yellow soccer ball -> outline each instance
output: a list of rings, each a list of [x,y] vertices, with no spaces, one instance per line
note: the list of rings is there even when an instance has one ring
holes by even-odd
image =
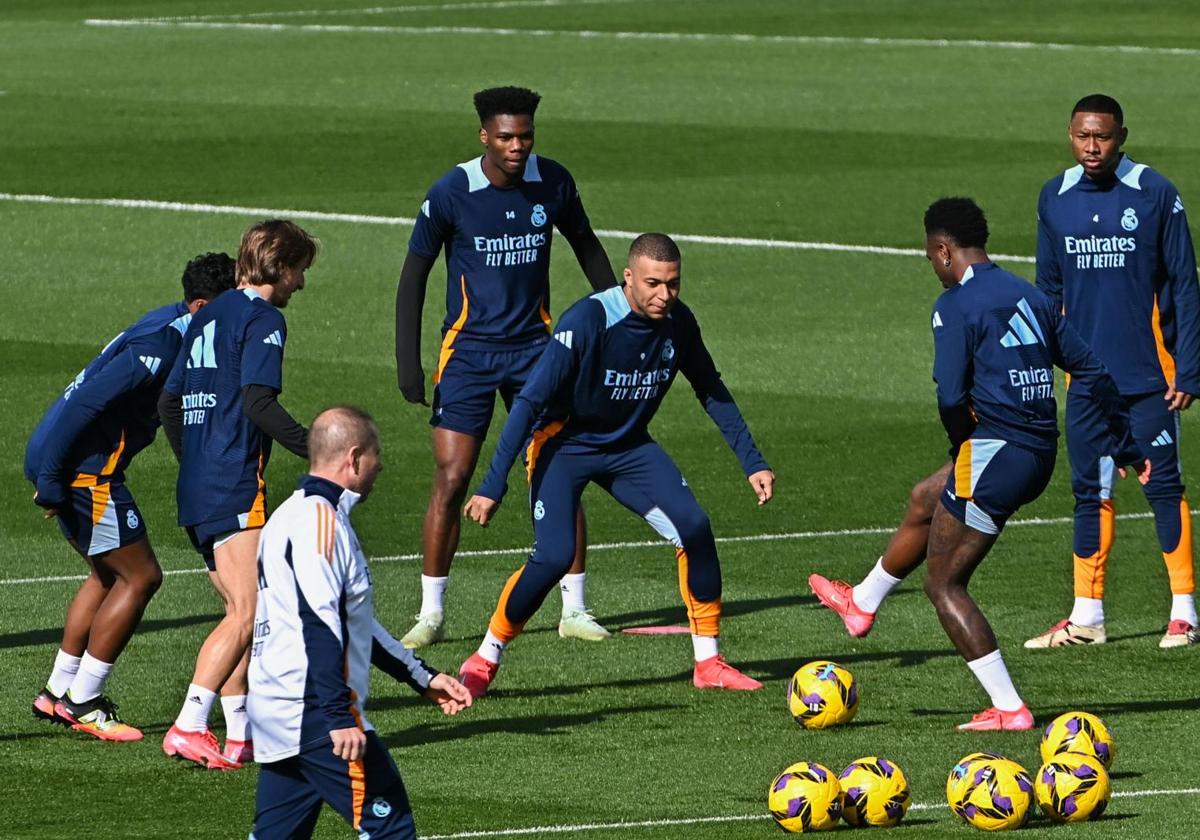
[[[798,724],[808,729],[820,729],[846,723],[854,717],[858,707],[858,690],[853,676],[848,670],[834,662],[821,660],[807,663],[795,672],[788,685],[788,699],[789,711]]]
[[[842,815],[851,826],[889,827],[896,825],[904,816],[911,804],[911,798],[908,784],[904,774],[898,766],[886,759],[872,756],[858,759],[845,768],[838,778],[842,793]]]
[[[835,826],[841,814],[842,796],[837,777],[827,768],[820,764],[807,762],[798,762],[787,767],[771,784],[768,794],[768,807],[777,824],[784,830],[791,833],[829,830]]]
[[[1115,758],[1115,743],[1104,721],[1091,713],[1075,711],[1062,714],[1055,718],[1044,730],[1040,747],[1042,761],[1046,762],[1063,753],[1072,752],[1095,755],[1103,764],[1106,770],[1110,769]]]
[[[970,763],[963,778],[954,788],[954,794],[949,803],[952,811],[971,826],[987,831],[1009,830],[1021,827],[1029,817],[1034,796],[1034,786],[1025,769],[1015,762],[1001,758],[981,758]]]
[[[1097,818],[1104,812],[1111,796],[1111,786],[1109,776],[1100,758],[1090,754],[1066,752],[1058,754],[1042,766],[1035,780],[1035,795],[1039,806],[1049,819],[1055,822],[1079,822]]]
[[[985,759],[1004,759],[1004,757],[990,752],[975,752],[963,757],[951,770],[946,781],[946,801],[952,805],[958,795],[958,788],[968,777],[968,767],[974,762]]]

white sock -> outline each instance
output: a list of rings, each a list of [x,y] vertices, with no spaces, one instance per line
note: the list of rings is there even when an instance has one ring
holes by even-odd
[[[220,700],[225,722],[227,740],[244,741],[249,740],[249,722],[246,707],[246,695],[235,695],[231,696],[222,696]]]
[[[184,731],[193,732],[205,732],[208,728],[208,721],[211,709],[217,696],[216,693],[192,682],[189,686],[183,706],[175,722],[175,726]]]
[[[421,616],[444,612],[444,598],[448,583],[448,576],[432,577],[421,574],[422,602],[420,612]]]
[[[585,597],[586,571],[576,574],[566,574],[560,581],[559,587],[562,597],[564,614],[570,611],[586,611]]]
[[[870,613],[875,613],[884,599],[903,580],[893,576],[884,570],[881,557],[862,582],[855,586],[852,591],[854,603],[861,609]]]
[[[1192,625],[1193,628],[1200,626],[1197,616],[1194,594],[1173,594],[1170,620],[1182,620]]]
[[[1072,611],[1069,617],[1070,622],[1078,625],[1099,626],[1104,624],[1104,611],[1102,599],[1075,597]]]
[[[691,638],[693,643],[694,659],[698,662],[717,656],[719,652],[718,647],[719,637],[713,636],[703,636],[692,634]]]
[[[502,641],[489,630],[486,634],[484,639],[478,649],[478,654],[484,659],[490,663],[498,665],[501,657],[508,643]]]
[[[70,700],[78,704],[92,699],[102,694],[105,683],[113,667],[113,663],[107,663],[93,657],[86,651],[80,662],[79,669],[68,691]]]
[[[69,688],[80,666],[81,657],[72,656],[59,649],[55,659],[51,675],[47,681],[46,688],[56,697],[62,697]]]
[[[1024,704],[1017,692],[1004,663],[1001,653],[998,649],[982,657],[966,662],[990,697],[993,706],[1003,711],[1016,711]]]

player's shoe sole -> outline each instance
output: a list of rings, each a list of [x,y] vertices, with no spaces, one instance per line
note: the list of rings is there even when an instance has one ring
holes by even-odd
[[[757,690],[763,687],[762,683],[742,673],[726,662],[722,656],[718,655],[695,663],[693,675],[693,685],[699,689],[718,689],[748,691]]]
[[[240,769],[242,765],[231,761],[222,753],[215,736],[209,731],[199,732],[185,732],[173,724],[164,737],[162,748],[165,754],[169,757],[192,762],[208,769],[223,770],[233,770]]]
[[[490,663],[476,652],[461,665],[459,672],[459,680],[475,700],[484,697],[488,692],[491,682],[498,671],[499,664]]]
[[[1082,645],[1106,644],[1107,638],[1104,625],[1098,625],[1094,626],[1075,624],[1068,619],[1064,619],[1051,627],[1045,633],[1029,639],[1024,644],[1025,649],[1043,649]]]
[[[1033,716],[1027,706],[1022,705],[1020,709],[1013,711],[1003,711],[994,707],[988,709],[976,715],[968,722],[955,727],[960,731],[1026,731],[1033,728],[1034,722]]]
[[[1186,621],[1180,620],[1173,620],[1169,624],[1165,634],[1159,642],[1159,647],[1165,649],[1195,645],[1200,643],[1200,634],[1195,627]]]
[[[35,718],[57,725],[70,728],[72,723],[56,714],[55,706],[59,699],[44,687],[35,697],[31,705],[31,712]]]
[[[140,730],[120,720],[116,712],[117,706],[106,696],[101,695],[82,703],[74,703],[66,696],[59,698],[54,707],[55,715],[64,720],[71,729],[104,741],[125,742],[142,740],[143,734]]]
[[[558,635],[563,638],[571,638],[589,641],[602,641],[611,637],[611,633],[598,623],[588,610],[570,610],[563,612],[558,628]]]
[[[811,574],[808,582],[813,593],[823,605],[838,614],[842,619],[847,631],[852,637],[859,638],[864,637],[870,632],[876,615],[865,611],[855,605],[853,599],[853,587],[843,581],[832,581],[818,574]]]
[[[407,649],[419,649],[436,643],[444,639],[444,616],[442,612],[418,615],[416,624],[401,638],[401,644]]]

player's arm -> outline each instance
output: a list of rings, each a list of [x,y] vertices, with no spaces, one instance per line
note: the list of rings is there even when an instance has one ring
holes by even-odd
[[[396,323],[395,344],[398,386],[406,401],[413,403],[427,404],[425,396],[425,376],[420,354],[422,316],[428,278],[435,261],[435,257],[427,257],[409,250],[403,265],[397,290],[395,318]]]
[[[1056,311],[1049,311],[1048,317],[1052,325],[1054,337],[1053,362],[1073,377],[1099,405],[1105,416],[1114,447],[1110,454],[1118,468],[1133,467],[1143,484],[1149,479],[1150,464],[1133,438],[1128,411],[1120,398],[1116,384],[1104,365],[1063,316]]]
[[[352,695],[344,671],[345,628],[342,621],[341,606],[351,562],[340,542],[332,538],[336,513],[328,502],[318,497],[311,497],[291,515],[292,521],[287,523],[291,565],[301,603],[301,630],[307,661],[307,682],[317,697],[317,710],[321,715],[333,742],[333,752],[352,761],[355,748],[361,751],[360,730],[352,712]]]
[[[410,686],[413,690],[438,704],[446,715],[452,715],[471,705],[472,699],[469,692],[455,679],[434,669],[395,639],[376,619],[373,624],[373,637],[371,657],[372,664],[393,678]]]
[[[244,415],[264,433],[299,457],[307,457],[307,430],[292,417],[277,401],[282,389],[282,359],[287,336],[286,326],[281,315],[272,309],[251,319],[246,326],[241,358],[241,381]]]
[[[955,458],[961,444],[969,438],[976,425],[969,398],[973,364],[973,354],[968,330],[954,303],[943,295],[935,306],[933,319],[934,353],[933,375],[936,385],[939,414],[951,445],[951,457]]]
[[[186,361],[188,355],[182,348],[175,356],[174,361],[157,402],[158,415],[170,447],[178,461],[182,460],[183,446],[182,441],[184,413],[182,395],[185,389]]]
[[[1163,191],[1160,201],[1163,221],[1161,236],[1160,251],[1166,271],[1165,293],[1159,295],[1160,319],[1162,323],[1174,323],[1175,338],[1173,352],[1176,365],[1176,379],[1169,386],[1167,397],[1173,410],[1187,409],[1200,393],[1200,287],[1197,282],[1197,268],[1195,254],[1185,211],[1177,192],[1173,188]]]
[[[155,375],[138,357],[135,346],[131,345],[109,359],[100,370],[89,376],[71,391],[49,435],[41,454],[41,461],[36,483],[36,503],[43,508],[56,509],[65,504],[67,488],[71,477],[66,475],[64,465],[73,445],[80,435],[104,410],[130,392],[155,382]]]
[[[1048,203],[1046,199],[1047,194],[1044,190],[1038,201],[1037,223],[1036,286],[1051,298],[1060,313],[1063,308],[1062,273],[1054,236],[1050,229],[1047,221]]]
[[[448,183],[443,179],[435,184],[426,195],[417,215],[397,289],[395,350],[396,354],[398,386],[405,400],[412,403],[427,404],[425,397],[425,377],[420,351],[422,316],[428,278],[439,253],[453,235],[454,229],[453,201]]]
[[[737,457],[761,504],[768,502],[773,494],[774,475],[758,448],[732,395],[724,383],[702,338],[698,323],[692,319],[693,333],[685,347],[681,348],[680,371],[688,380],[699,402],[718,428],[727,444]]]
[[[555,223],[570,245],[588,282],[595,291],[602,291],[617,285],[617,279],[603,246],[593,230],[573,180],[568,177],[563,211]]]
[[[466,506],[465,514],[485,527],[507,491],[507,475],[528,438],[536,419],[552,398],[573,381],[579,368],[579,359],[591,340],[588,332],[596,328],[587,319],[596,313],[579,314],[585,307],[575,307],[568,311],[556,326],[557,335],[570,335],[571,348],[557,338],[549,341],[524,386],[515,399],[483,482]]]

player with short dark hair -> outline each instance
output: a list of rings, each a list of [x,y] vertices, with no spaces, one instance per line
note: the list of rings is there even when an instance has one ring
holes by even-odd
[[[693,680],[695,687],[752,690],[762,685],[729,665],[719,654],[721,575],[711,524],[675,464],[649,434],[648,426],[678,373],[682,372],[740,462],[761,506],[772,498],[774,476],[759,451],[731,394],[724,384],[703,341],[695,315],[678,300],[681,279],[678,247],[664,234],[651,233],[635,239],[624,274],[625,284],[585,298],[568,309],[555,326],[555,333],[512,408],[485,479],[464,510],[468,517],[486,526],[505,495],[508,471],[532,432],[526,455],[535,548],[526,563],[505,584],[482,645],[460,668],[460,678],[475,697],[485,694],[499,667],[500,656],[571,564],[576,548],[576,515],[584,487],[594,482],[651,525],[676,547],[679,588],[687,606],[695,661]]]
[[[341,405],[322,411],[313,422],[309,438],[310,467],[296,491],[275,510],[263,530],[258,550],[258,591],[248,707],[256,741],[256,760],[261,764],[252,837],[261,840],[299,840],[311,837],[323,803],[329,803],[360,836],[383,840],[416,840],[409,798],[394,762],[365,714],[372,665],[408,685],[452,716],[472,704],[472,697],[457,680],[430,667],[403,646],[375,619],[370,568],[353,529],[351,510],[369,496],[381,469],[379,431],[369,414],[353,406]]]
[[[931,521],[924,587],[947,634],[991,699],[992,706],[958,728],[964,730],[1027,730],[1034,719],[1013,685],[989,623],[966,590],[972,574],[990,550],[1009,517],[1042,494],[1053,472],[1058,438],[1053,365],[1068,371],[1074,382],[1087,388],[1101,413],[1108,442],[1105,453],[1124,475],[1126,466],[1136,471],[1144,484],[1152,470],[1130,433],[1129,418],[1111,375],[1061,314],[1056,302],[1027,282],[991,263],[984,248],[988,235],[983,214],[969,199],[953,198],[936,201],[925,214],[926,254],[945,290],[933,307],[934,369],[939,412],[950,441],[953,466]]]
[[[401,640],[410,648],[422,647],[442,639],[449,570],[460,535],[460,509],[491,421],[497,392],[508,409],[547,343],[551,321],[549,270],[554,226],[568,240],[591,287],[600,291],[617,283],[605,251],[593,231],[571,174],[557,162],[534,154],[534,116],[541,96],[523,87],[497,87],[475,93],[483,154],[454,168],[435,183],[420,206],[401,274],[396,303],[396,351],[399,387],[406,400],[426,405],[420,347],[421,317],[428,277],[440,250],[445,252],[447,271],[446,313],[436,370],[431,423],[435,473],[423,530],[422,601],[416,624]],[[560,636],[599,640],[610,635],[588,613],[584,597],[585,522],[580,508],[576,560],[561,586],[564,600]]]
[[[177,490],[180,523],[203,558],[225,607],[225,616],[203,643],[181,712],[163,740],[165,754],[219,769],[237,769],[254,755],[245,712],[246,672],[256,597],[255,556],[259,533],[266,520],[265,472],[274,440],[301,458],[307,454],[307,431],[278,403],[287,326],[281,311],[295,292],[305,287],[305,273],[318,255],[318,243],[305,230],[287,220],[270,220],[249,227],[242,237],[237,260],[237,288],[220,296],[193,319],[160,401],[160,415],[180,462]],[[226,744],[223,752],[208,728],[208,717],[219,690],[226,723]]]
[[[1198,644],[1192,526],[1179,460],[1180,414],[1200,392],[1200,297],[1195,256],[1183,203],[1175,186],[1158,172],[1129,158],[1122,150],[1128,136],[1121,105],[1105,94],[1083,96],[1073,108],[1068,134],[1077,165],[1046,182],[1038,201],[1037,285],[1065,311],[1065,317],[1111,371],[1131,418],[1134,437],[1153,462],[1153,479],[1143,488],[1152,512],[1173,596],[1162,648]],[[1115,537],[1116,516],[1111,463],[1106,456],[1103,417],[1087,387],[1072,381],[1067,393],[1066,434],[1075,503],[1073,567],[1075,601],[1070,615],[1025,645],[1034,649],[1106,642],[1103,600],[1107,563]]]
[[[143,611],[161,584],[162,573],[149,540],[141,512],[125,483],[125,472],[134,457],[153,442],[159,422],[156,406],[159,394],[182,345],[182,338],[193,315],[234,283],[234,262],[225,254],[209,253],[190,260],[182,274],[183,301],[152,310],[116,337],[73,380],[45,414],[26,445],[24,475],[36,486],[35,503],[44,508],[46,518],[56,518],[64,537],[89,565],[89,573],[68,608],[60,648],[45,688],[33,699],[34,716],[62,724],[104,740],[125,741],[142,739],[142,731],[120,720],[104,689],[111,670],[140,621]]]

